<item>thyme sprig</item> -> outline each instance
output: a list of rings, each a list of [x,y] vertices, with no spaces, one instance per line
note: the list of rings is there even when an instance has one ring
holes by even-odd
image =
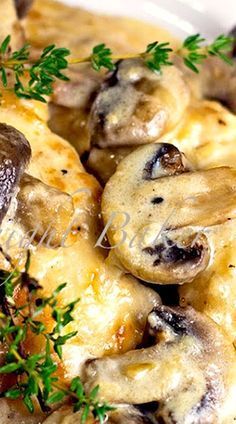
[[[46,102],[45,96],[50,96],[53,92],[53,85],[56,80],[68,81],[70,79],[63,73],[70,65],[84,63],[89,63],[95,71],[99,71],[103,68],[109,71],[115,70],[115,63],[119,60],[130,58],[142,58],[149,69],[155,72],[161,73],[163,66],[170,66],[173,64],[171,57],[174,53],[182,57],[184,64],[195,73],[199,73],[199,67],[208,56],[216,56],[227,63],[232,65],[232,61],[227,54],[233,48],[234,38],[223,34],[219,36],[210,44],[206,45],[206,41],[199,33],[186,38],[179,49],[174,52],[168,42],[163,43],[156,41],[149,44],[144,52],[119,56],[115,56],[110,49],[103,43],[94,47],[90,55],[84,58],[68,59],[71,52],[65,48],[57,48],[54,44],[45,48],[39,58],[34,63],[30,58],[30,46],[27,44],[17,51],[11,53],[10,46],[11,37],[8,35],[2,43],[0,47],[0,77],[4,87],[8,87],[8,73],[10,70],[14,80],[14,86],[13,90],[18,97]]]
[[[74,378],[68,387],[61,385],[57,376],[58,365],[53,356],[52,349],[62,360],[62,348],[68,340],[76,336],[77,332],[69,332],[64,334],[68,324],[73,321],[73,311],[80,299],[75,300],[64,307],[60,307],[58,297],[65,288],[67,283],[62,284],[48,297],[38,297],[38,290],[41,288],[29,274],[29,257],[28,255],[25,272],[21,273],[16,270],[12,272],[0,271],[1,280],[5,279],[6,284],[1,284],[3,304],[0,313],[0,342],[6,343],[8,347],[4,365],[0,369],[0,374],[16,374],[16,384],[0,395],[10,399],[21,399],[29,411],[34,413],[36,399],[44,412],[50,412],[50,406],[69,398],[73,404],[74,412],[81,411],[81,424],[85,424],[90,413],[102,424],[105,420],[107,412],[114,409],[107,404],[99,402],[98,397],[99,386],[95,387],[89,394],[85,393],[83,385],[79,377]],[[37,337],[41,337],[40,342],[45,341],[45,347],[40,354],[26,354],[23,347],[27,337],[31,332]],[[13,300],[14,290],[20,283],[21,286],[27,285],[29,296],[28,302],[17,308]],[[49,310],[54,324],[52,331],[48,332],[46,327],[39,317],[46,309]]]
[[[222,60],[230,65],[233,63],[232,59],[226,54],[233,50],[234,39],[235,38],[223,35],[219,35],[212,43],[208,45],[203,45],[206,41],[200,34],[196,34],[186,38],[183,43],[181,47],[177,52],[183,59],[185,65],[195,73],[199,73],[199,65],[201,65],[207,57],[212,56],[217,56]]]

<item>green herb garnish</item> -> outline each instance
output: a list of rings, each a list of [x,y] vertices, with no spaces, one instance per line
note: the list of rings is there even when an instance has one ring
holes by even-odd
[[[187,37],[182,46],[177,53],[182,57],[186,66],[196,73],[199,73],[199,67],[207,57],[212,56],[218,56],[220,59],[229,64],[232,65],[232,59],[225,54],[232,50],[234,41],[233,37],[222,35],[218,36],[211,44],[204,46],[204,43],[207,41],[199,35],[201,34],[197,34]]]
[[[9,374],[14,373],[16,377],[16,384],[0,395],[10,399],[21,399],[28,410],[33,413],[35,409],[35,404],[37,400],[43,412],[50,412],[50,406],[69,398],[73,404],[74,412],[81,411],[81,424],[85,424],[90,412],[101,424],[105,422],[107,412],[113,409],[109,404],[99,402],[98,397],[99,387],[95,387],[89,394],[85,393],[83,385],[79,377],[73,379],[69,387],[61,385],[56,374],[58,367],[51,351],[54,351],[61,360],[63,346],[70,339],[76,336],[77,332],[69,332],[62,335],[62,331],[65,331],[68,324],[73,321],[73,311],[80,299],[74,301],[63,307],[58,306],[58,297],[67,284],[62,284],[48,297],[37,297],[40,287],[28,273],[30,260],[28,255],[25,272],[21,273],[17,271],[12,272],[0,271],[2,307],[0,313],[0,342],[7,344],[8,348],[4,364],[0,369],[0,374]],[[45,346],[43,353],[30,355],[25,353],[23,347],[25,341],[30,332],[41,338],[40,343],[44,340]],[[20,307],[16,307],[13,300],[14,294],[14,288],[19,285],[28,285],[29,300]],[[40,321],[40,315],[46,308],[50,311],[54,324],[52,331],[48,332],[44,323]]]
[[[146,64],[152,71],[160,73],[163,67],[172,65],[171,54],[175,53],[182,57],[185,65],[195,73],[199,73],[199,67],[208,56],[216,56],[227,63],[232,65],[232,61],[227,54],[233,48],[234,38],[229,36],[221,35],[216,38],[211,44],[205,45],[205,40],[199,33],[186,38],[180,48],[174,52],[169,43],[161,43],[157,41],[149,44],[144,52],[140,53],[120,56],[114,56],[111,50],[103,43],[94,47],[90,56],[84,58],[72,59],[68,60],[68,56],[72,53],[66,48],[58,48],[54,45],[49,46],[44,49],[38,60],[32,62],[30,58],[30,46],[27,44],[18,51],[11,53],[9,48],[11,37],[9,36],[4,40],[0,47],[0,77],[4,87],[8,87],[8,70],[12,72],[15,80],[14,85],[14,91],[17,96],[29,99],[33,99],[46,102],[45,96],[50,96],[53,92],[53,85],[56,80],[68,81],[68,77],[63,72],[70,65],[82,63],[90,63],[92,68],[97,72],[104,68],[110,71],[115,69],[115,61],[130,58],[142,58]]]

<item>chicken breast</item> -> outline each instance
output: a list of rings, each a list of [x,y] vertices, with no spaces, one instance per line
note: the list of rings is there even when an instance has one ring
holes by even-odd
[[[75,151],[67,142],[50,132],[46,124],[46,117],[44,105],[23,100],[17,100],[13,94],[5,91],[0,110],[0,121],[13,126],[22,132],[29,141],[32,149],[32,157],[28,173],[46,184],[71,195],[73,199],[74,209],[74,215],[67,231],[60,245],[55,249],[39,241],[33,248],[30,271],[31,275],[37,279],[43,287],[43,294],[49,294],[61,283],[67,282],[67,287],[64,291],[61,300],[62,305],[78,298],[81,299],[75,312],[75,320],[70,326],[78,331],[78,335],[68,343],[64,350],[64,360],[63,367],[65,378],[70,378],[79,373],[81,364],[88,358],[114,352],[123,352],[136,346],[141,340],[147,315],[155,304],[159,302],[158,295],[142,286],[131,277],[127,276],[115,266],[106,265],[104,251],[94,247],[99,233],[98,217],[99,209],[99,202],[101,190],[96,180],[85,172]],[[19,249],[19,243],[26,234],[11,221],[5,228],[0,241],[4,250],[12,256],[19,267],[23,266],[25,259],[25,254],[22,243]],[[29,350],[38,350],[40,346],[36,346],[31,338]],[[9,238],[13,231],[15,231],[14,240]],[[47,214],[46,206],[42,213]]]

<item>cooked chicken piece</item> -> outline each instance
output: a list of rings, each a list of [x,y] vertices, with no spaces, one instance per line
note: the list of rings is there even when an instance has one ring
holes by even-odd
[[[175,67],[166,67],[161,74],[154,73],[147,67],[142,59],[128,59],[119,62],[115,71],[108,76],[101,88],[92,107],[90,121],[91,143],[103,147],[137,145],[149,143],[153,142],[164,133],[174,127],[181,119],[189,102],[189,93],[180,73]]]
[[[172,144],[154,144],[150,146],[145,146],[133,152],[120,163],[115,173],[107,183],[103,193],[102,210],[108,236],[110,243],[123,266],[139,278],[154,283],[165,284],[190,282],[207,268],[212,252],[213,247],[209,240],[209,233],[214,232],[217,225],[221,225],[221,231],[224,232],[224,225],[228,220],[236,217],[235,191],[236,187],[236,170],[224,167],[203,171],[191,171],[183,155]]]
[[[125,403],[137,404],[158,401],[156,413],[157,422],[181,424],[185,423],[198,424],[227,424],[232,423],[236,413],[235,398],[236,384],[235,380],[236,370],[235,353],[232,345],[211,320],[189,308],[173,308],[162,306],[155,309],[148,317],[148,331],[151,346],[146,348],[128,352],[122,355],[117,355],[90,361],[87,366],[85,378],[87,391],[99,383],[100,391],[100,398],[115,403]]]
[[[236,150],[235,146],[236,132],[236,116],[218,103],[211,101],[193,101],[187,111],[183,119],[177,127],[171,132],[157,141],[160,142],[167,142],[172,143],[187,155],[190,161],[199,169],[204,169],[217,166],[236,166]]]
[[[143,51],[150,40],[160,39],[164,41],[170,41],[174,45],[178,44],[169,33],[163,30],[147,24],[124,18],[109,17],[96,15],[80,9],[66,6],[52,0],[36,0],[25,22],[26,36],[33,48],[36,57],[39,50],[52,43],[61,46],[66,46],[71,50],[74,57],[88,56],[94,46],[100,43],[105,43],[113,50],[115,54],[130,53],[137,51]],[[82,65],[74,66],[68,71],[72,83],[66,84],[62,83],[56,84],[56,91],[50,106],[50,119],[49,124],[53,131],[70,141],[76,148],[80,154],[89,149],[90,141],[87,126],[87,121],[91,104],[90,96],[101,82],[103,75],[95,72]]]
[[[71,142],[77,150],[80,156],[81,155],[90,149],[90,140],[88,128],[88,120],[91,106],[95,96],[96,91],[99,87],[103,79],[103,75],[92,70],[87,66],[75,71],[71,70],[67,73],[71,80],[70,82],[57,82],[55,85],[55,90],[49,106],[50,116],[48,124],[52,131]]]

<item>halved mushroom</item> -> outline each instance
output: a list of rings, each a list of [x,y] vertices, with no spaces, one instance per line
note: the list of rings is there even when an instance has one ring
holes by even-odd
[[[91,143],[102,147],[132,145],[139,145],[153,142],[161,135],[175,126],[181,118],[189,102],[189,92],[187,87],[182,78],[180,71],[175,67],[166,67],[161,75],[150,71],[141,59],[131,59],[118,62],[116,70],[110,74],[102,86],[92,107],[90,121]]]
[[[23,134],[14,128],[6,124],[0,123],[0,225],[10,205],[12,197],[16,194],[17,187],[25,169],[29,162],[31,155],[31,149],[29,144]]]
[[[211,251],[215,247],[210,245],[208,238],[208,229],[223,224],[236,216],[236,170],[224,167],[201,171],[190,171],[191,167],[186,163],[185,158],[174,145],[164,143],[145,146],[135,151],[125,158],[119,165],[116,172],[107,183],[103,194],[102,205],[102,211],[110,244],[123,266],[136,276],[146,281],[159,284],[182,283],[191,281],[208,266]]]
[[[169,424],[181,424],[185,423],[198,424],[227,424],[232,422],[236,412],[234,396],[236,387],[235,378],[236,372],[235,353],[231,344],[212,321],[190,308],[176,308],[160,306],[149,315],[147,330],[153,346],[123,354],[90,361],[87,365],[85,375],[85,386],[88,391],[98,384],[100,388],[100,398],[113,403],[126,403],[137,404],[157,401],[159,403],[155,414],[158,422]]]
[[[20,190],[17,196],[17,203],[16,220],[21,224],[27,232],[35,233],[35,241],[41,240],[50,241],[50,246],[59,245],[60,244],[68,229],[71,222],[74,209],[72,197],[68,194],[45,184],[39,180],[29,175],[24,174],[20,182]]]

